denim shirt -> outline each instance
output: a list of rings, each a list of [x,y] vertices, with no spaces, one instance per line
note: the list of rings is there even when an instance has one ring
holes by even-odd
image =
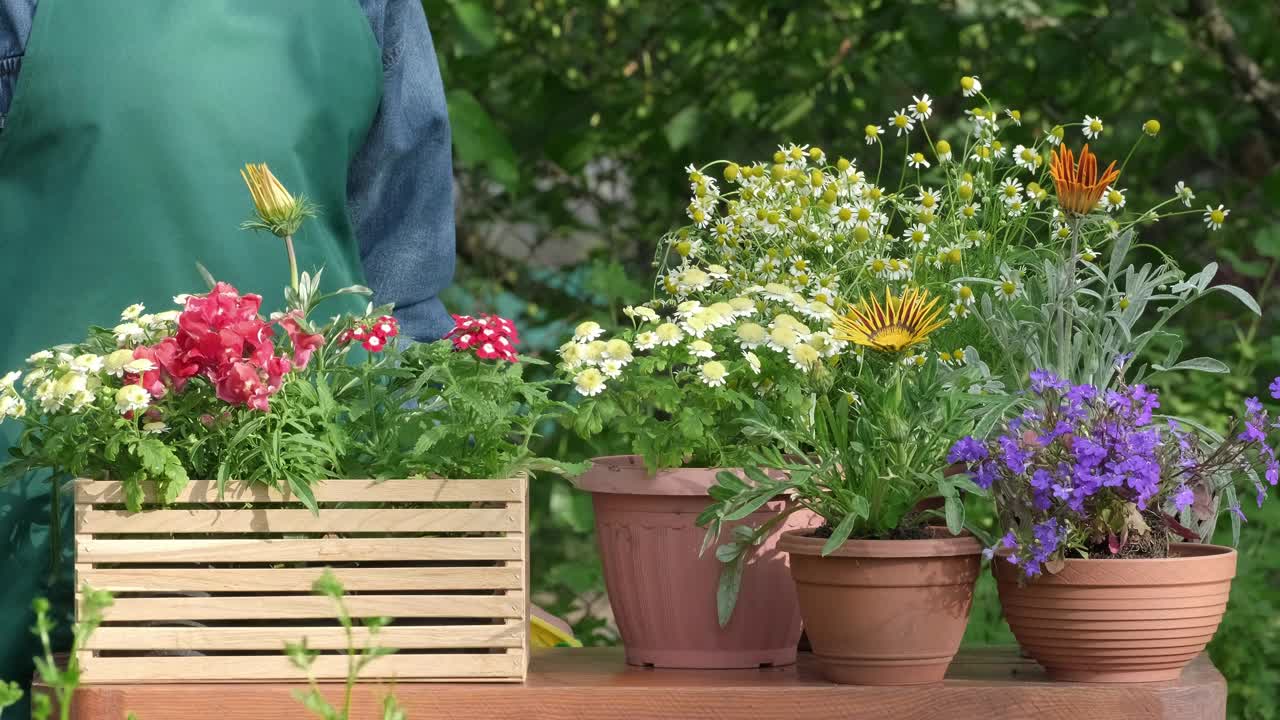
[[[349,168],[347,196],[365,276],[378,304],[393,303],[405,334],[418,340],[435,340],[453,328],[453,322],[437,296],[452,282],[455,264],[455,242],[452,185],[451,138],[441,77],[422,5],[418,0],[359,0],[383,53],[384,94],[368,136]],[[0,129],[8,111],[38,0],[0,0]]]

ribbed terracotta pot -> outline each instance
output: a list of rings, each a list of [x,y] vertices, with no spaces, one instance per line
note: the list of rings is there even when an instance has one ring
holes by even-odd
[[[835,683],[866,685],[910,685],[940,682],[959,647],[971,608],[974,586],[980,569],[982,545],[972,536],[953,537],[939,530],[931,540],[850,540],[825,557],[819,553],[826,541],[807,530],[785,532],[778,547],[789,553],[807,635],[825,676]]]
[[[758,547],[745,569],[738,603],[730,623],[722,629],[718,622],[716,594],[722,565],[711,550],[699,557],[705,531],[694,522],[711,501],[706,491],[715,483],[716,469],[668,469],[650,477],[639,456],[613,456],[593,459],[593,467],[576,481],[579,488],[592,492],[597,536],[609,598],[629,664],[671,668],[747,668],[795,663],[801,622],[794,586],[789,577],[787,557],[776,549],[778,531]],[[744,523],[759,524],[768,520],[784,505],[777,501],[745,519]],[[796,512],[783,529],[813,524],[812,514]]]
[[[992,564],[1007,621],[1022,648],[1056,680],[1107,683],[1149,682],[1178,679],[1185,665],[1202,652],[1215,633],[1226,607],[1238,556],[1233,549],[1221,546],[1179,543],[1171,545],[1168,559],[1068,559],[1059,573],[1042,575],[1020,585],[1021,569],[999,558]]]

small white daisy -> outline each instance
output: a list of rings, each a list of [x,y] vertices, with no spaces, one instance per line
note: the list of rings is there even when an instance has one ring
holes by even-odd
[[[1089,115],[1086,115],[1082,122],[1082,131],[1085,137],[1089,139],[1094,139],[1101,136],[1104,130],[1104,125],[1101,118]]]
[[[908,109],[914,119],[919,120],[925,120],[931,117],[932,111],[932,101],[927,93],[920,97],[913,96],[913,103]]]
[[[1230,211],[1220,204],[1216,209],[1207,204],[1203,217],[1203,221],[1210,230],[1215,231],[1221,229]]]
[[[1174,192],[1176,197],[1181,200],[1186,207],[1190,208],[1195,197],[1191,188],[1185,185],[1184,181],[1180,181],[1175,185]]]
[[[896,129],[896,136],[901,136],[909,133],[913,130],[915,121],[909,116],[905,108],[895,112],[889,119],[889,124]]]

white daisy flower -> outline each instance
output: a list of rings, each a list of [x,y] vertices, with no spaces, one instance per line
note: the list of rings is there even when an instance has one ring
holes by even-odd
[[[139,412],[147,409],[150,403],[151,397],[147,390],[136,384],[122,386],[115,394],[116,410],[122,414]]]
[[[927,356],[923,353],[917,353],[903,358],[901,362],[904,366],[918,369],[924,367],[927,363]]]
[[[1082,132],[1087,139],[1094,139],[1100,136],[1104,130],[1104,125],[1101,118],[1089,115],[1086,115],[1082,122]]]
[[[1020,111],[1006,108],[1005,111],[1005,115],[1017,126],[1021,127],[1022,116]]]
[[[1183,181],[1179,181],[1175,186],[1174,191],[1175,196],[1182,201],[1185,206],[1189,208],[1192,206],[1192,201],[1196,198],[1191,188],[1187,187]]]
[[[1114,212],[1123,208],[1126,205],[1125,190],[1115,188],[1114,186],[1108,185],[1104,191],[1100,199],[1100,204],[1107,212]]]
[[[920,250],[927,246],[930,237],[927,226],[923,224],[917,224],[913,226],[905,229],[903,233],[903,239],[913,250]]]
[[[687,320],[697,314],[703,309],[701,303],[696,300],[688,300],[678,304],[676,308],[675,314],[678,318]]]
[[[869,124],[864,127],[865,141],[867,145],[872,145],[879,141],[879,136],[883,134],[884,130],[881,126]]]
[[[932,101],[927,93],[920,97],[913,96],[913,103],[908,109],[914,119],[919,120],[925,120],[931,117],[932,111]]]
[[[1020,217],[1026,211],[1026,205],[1022,199],[1015,199],[1006,202],[1005,205],[1008,216],[1012,218]]]
[[[1207,227],[1212,231],[1220,230],[1223,225],[1230,211],[1220,204],[1216,209],[1209,205],[1207,205],[1203,216],[1203,220]]]
[[[724,385],[728,372],[724,365],[720,362],[714,360],[701,365],[699,371],[700,379],[706,385],[710,387],[719,387]]]
[[[1006,203],[1020,199],[1023,188],[1022,184],[1016,179],[1012,178],[1006,178],[999,187],[1000,198]]]
[[[751,322],[741,323],[736,329],[735,334],[741,348],[745,351],[757,348],[767,343],[769,339],[768,331],[759,324]]]
[[[586,321],[577,326],[574,333],[574,339],[579,342],[588,342],[597,338],[604,334],[604,331],[600,324],[593,321]]]
[[[625,366],[624,362],[614,359],[605,359],[600,366],[600,372],[608,378],[613,379],[620,377]]]
[[[734,317],[749,317],[753,316],[758,312],[755,303],[751,298],[743,297],[736,297],[729,300],[728,303],[732,308]]]
[[[976,301],[976,295],[970,286],[960,283],[956,283],[953,287],[956,297],[956,302],[960,303],[966,306],[972,306]]]
[[[52,359],[54,356],[52,352],[48,350],[41,350],[29,356],[25,361],[29,364],[34,364],[44,360]]]
[[[587,368],[576,375],[574,379],[575,385],[575,390],[580,394],[588,397],[597,395],[605,390],[606,384],[604,375],[598,370],[594,368]]]
[[[606,342],[602,357],[606,359],[616,360],[625,365],[633,359],[633,353],[630,344],[621,339],[615,338]]]
[[[129,306],[124,309],[121,314],[121,321],[131,321],[136,320],[141,316],[145,309],[145,306],[141,303],[137,303]]]
[[[1045,136],[1046,141],[1051,145],[1056,146],[1060,145],[1065,136],[1065,129],[1060,125],[1056,125]]]
[[[897,111],[890,117],[888,122],[896,131],[896,136],[898,137],[909,133],[913,130],[915,121],[909,116],[905,108]]]
[[[799,343],[789,348],[787,355],[789,360],[793,366],[802,371],[809,371],[813,369],[820,363],[821,355],[817,349],[808,343]]]
[[[672,323],[668,322],[659,325],[654,332],[660,344],[664,346],[676,346],[683,338],[683,334],[679,327]]]
[[[123,345],[139,341],[145,339],[145,331],[141,326],[133,322],[127,322],[116,326],[112,331],[118,343]]]
[[[1023,290],[1016,278],[1006,275],[1002,275],[1000,282],[996,287],[996,293],[997,297],[1003,300],[1010,301],[1022,295]]]
[[[967,220],[976,219],[980,212],[981,208],[980,202],[976,201],[972,201],[960,207],[957,213],[963,218]]]
[[[657,312],[651,308],[643,305],[637,306],[626,306],[623,310],[624,315],[631,319],[638,319],[648,322],[656,322],[659,318]]]
[[[1018,143],[1013,150],[1013,159],[1017,166],[1029,171],[1034,171],[1036,167],[1039,156],[1034,150]]]
[[[793,292],[789,287],[780,283],[768,283],[763,288],[761,292],[761,296],[768,300],[780,302],[784,302],[789,295]]]
[[[636,349],[643,351],[649,350],[658,345],[659,341],[656,333],[649,331],[645,331],[637,334],[634,339],[634,345]]]
[[[919,152],[915,152],[907,156],[906,163],[914,169],[928,168],[931,166],[923,153]]]
[[[708,358],[714,358],[716,354],[713,347],[710,343],[703,340],[695,340],[689,343],[688,348],[689,352],[695,357]]]
[[[103,357],[92,353],[86,353],[76,356],[70,363],[70,369],[74,372],[82,374],[91,374],[99,372],[103,369],[105,361]]]
[[[962,91],[963,97],[972,97],[978,94],[982,91],[982,85],[977,76],[965,76],[960,79],[960,84]]]

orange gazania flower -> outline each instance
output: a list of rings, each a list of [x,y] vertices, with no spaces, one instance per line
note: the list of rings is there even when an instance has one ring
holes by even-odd
[[[1113,161],[1099,179],[1097,159],[1085,144],[1081,150],[1079,164],[1075,163],[1072,151],[1064,145],[1060,146],[1056,152],[1052,154],[1050,171],[1055,184],[1060,207],[1064,210],[1086,215],[1097,205],[1105,189],[1118,178],[1119,174]]]

